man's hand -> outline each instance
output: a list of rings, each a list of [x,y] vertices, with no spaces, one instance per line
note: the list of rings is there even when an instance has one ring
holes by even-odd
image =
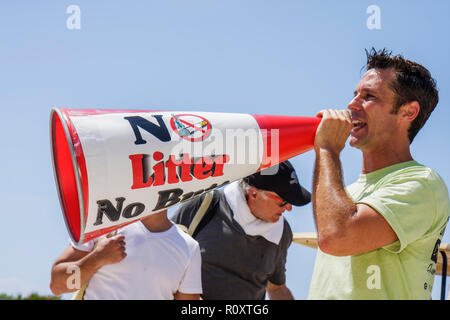
[[[314,146],[316,152],[321,149],[325,149],[334,153],[339,154],[345,146],[346,141],[352,130],[352,124],[350,112],[347,110],[334,110],[329,109],[320,111],[317,115],[319,117],[323,117],[316,132]]]
[[[56,296],[64,293],[72,292],[78,289],[88,281],[103,265],[121,262],[126,257],[124,235],[117,235],[113,237],[100,239],[95,249],[91,252],[82,251],[70,246],[58,257],[52,267],[50,287],[52,291]],[[79,268],[79,274],[81,278],[79,280],[79,287],[75,286],[69,288],[68,283],[68,278],[72,276],[67,270],[75,268]]]
[[[124,235],[120,234],[112,237],[100,239],[93,253],[102,265],[111,264],[117,263],[121,261],[126,257],[125,240]]]
[[[288,287],[284,284],[280,285],[276,285],[268,281],[266,291],[268,295],[270,300],[294,300],[294,298],[291,292]]]

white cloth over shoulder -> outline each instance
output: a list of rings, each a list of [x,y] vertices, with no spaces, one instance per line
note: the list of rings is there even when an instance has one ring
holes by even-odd
[[[100,268],[91,278],[85,293],[85,300],[109,299],[147,300],[172,300],[177,291],[188,294],[197,294],[202,293],[201,276],[201,258],[198,242],[174,225],[169,229],[163,232],[151,233],[140,221],[129,225],[119,230],[117,234],[123,234],[125,238],[127,257],[118,263],[106,265]],[[71,243],[77,250],[91,251],[93,247],[93,241],[77,246]]]
[[[234,218],[241,226],[248,235],[258,236],[258,235],[263,237],[269,241],[278,245],[282,237],[284,225],[284,217],[281,217],[277,222],[273,223],[264,221],[254,216],[251,212],[239,183],[239,181],[235,181],[224,188],[225,197],[234,214]]]

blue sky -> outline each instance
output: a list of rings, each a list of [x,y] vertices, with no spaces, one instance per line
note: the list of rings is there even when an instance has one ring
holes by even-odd
[[[322,108],[345,108],[360,77],[365,60],[364,47],[388,48],[426,66],[437,81],[440,92],[440,103],[412,145],[412,153],[416,160],[437,170],[446,182],[450,184],[450,169],[448,165],[450,132],[448,121],[450,114],[450,43],[448,39],[450,2],[443,0],[426,2],[417,0],[377,1],[352,0],[342,1],[245,1],[223,0],[111,1],[87,0],[29,1],[17,0],[0,3],[0,106],[2,111],[0,173],[1,214],[0,235],[2,254],[0,265],[0,292],[25,294],[34,291],[49,295],[50,268],[54,260],[68,245],[68,238],[58,201],[50,155],[49,130],[49,114],[52,107],[79,108],[163,109],[303,116],[313,116]],[[287,269],[287,284],[297,299],[306,299],[314,264],[315,250],[294,243],[289,250]],[[286,215],[294,232],[314,232],[311,204],[294,210]],[[361,171],[361,153],[347,146],[342,154],[345,183],[352,183]],[[302,183],[311,190],[314,154],[310,152],[291,159]],[[65,12],[70,5],[77,5],[81,11],[81,29],[68,29],[66,23],[70,15]],[[381,16],[380,29],[368,29],[366,22],[372,16],[365,11],[371,5],[378,5]],[[436,276],[432,299],[439,299],[441,276]],[[444,243],[450,243],[450,236],[448,231],[444,236]]]

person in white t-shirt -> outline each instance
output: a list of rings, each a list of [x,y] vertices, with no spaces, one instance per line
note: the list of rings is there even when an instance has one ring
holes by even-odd
[[[73,288],[71,277],[74,269],[79,268],[80,281],[78,285],[82,286],[89,281],[84,296],[85,301],[98,299],[107,300],[113,299],[138,300],[161,300],[182,299],[197,300],[202,292],[201,277],[201,258],[198,242],[174,225],[167,217],[167,210],[146,217],[119,230],[115,236],[109,237],[104,236],[99,239],[95,250],[93,240],[78,246],[72,243],[56,260],[52,268],[50,287],[55,296],[75,291],[80,288]]]

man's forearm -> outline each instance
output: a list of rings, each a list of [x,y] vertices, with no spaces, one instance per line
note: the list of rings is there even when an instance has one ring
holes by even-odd
[[[346,231],[346,225],[349,219],[356,211],[356,206],[353,201],[349,198],[345,190],[343,182],[343,176],[339,154],[326,149],[320,149],[316,151],[316,160],[314,172],[312,199],[313,208],[315,221],[319,239],[319,242],[326,243],[329,238],[344,236]]]
[[[51,289],[55,295],[59,295],[65,293],[73,292],[81,288],[98,270],[101,266],[96,259],[94,254],[90,253],[78,261],[70,262],[62,262],[55,265],[52,269],[51,286],[50,284]]]

